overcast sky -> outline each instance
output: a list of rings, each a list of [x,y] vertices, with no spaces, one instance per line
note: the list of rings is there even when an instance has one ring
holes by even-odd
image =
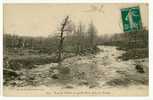
[[[4,33],[8,33],[20,35],[29,36],[45,36],[45,37],[56,32],[57,28],[62,20],[65,16],[69,15],[71,20],[75,23],[77,24],[81,21],[83,23],[87,24],[93,21],[93,22],[96,27],[98,31],[98,35],[104,34],[108,34],[121,33],[122,31],[122,23],[121,19],[120,10],[122,8],[130,7],[139,6],[141,11],[141,15],[143,26],[149,27],[148,26],[148,5],[146,4],[5,4],[4,7]]]

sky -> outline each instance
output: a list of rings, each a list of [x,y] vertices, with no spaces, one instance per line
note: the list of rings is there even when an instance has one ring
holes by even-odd
[[[81,22],[86,25],[87,25],[92,21],[95,26],[96,27],[98,32],[97,34],[99,35],[108,34],[121,33],[123,32],[121,16],[120,11],[120,9],[130,7],[138,6],[140,7],[141,15],[143,26],[147,27],[148,29],[148,4],[104,4],[100,3],[102,4],[4,4],[4,13],[3,17],[4,21],[4,33],[6,33],[24,36],[41,36],[46,37],[50,35],[54,35],[57,31],[57,27],[59,27],[62,20],[68,15],[73,22],[77,25]]]

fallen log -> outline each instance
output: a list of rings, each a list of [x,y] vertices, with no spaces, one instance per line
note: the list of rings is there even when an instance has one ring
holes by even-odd
[[[15,71],[11,69],[8,69],[4,68],[3,71],[8,72],[15,73],[16,74],[20,74],[24,72],[19,71]]]

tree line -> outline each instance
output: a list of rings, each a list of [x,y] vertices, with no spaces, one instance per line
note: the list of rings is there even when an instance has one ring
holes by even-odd
[[[90,24],[86,25],[85,25],[81,22],[80,21],[79,25],[75,25],[70,19],[68,16],[62,21],[60,29],[57,30],[57,33],[54,33],[54,36],[46,37],[34,37],[22,36],[7,34],[5,33],[3,37],[4,42],[4,49],[8,48],[11,49],[16,49],[14,48],[21,49],[29,49],[38,50],[42,50],[42,52],[46,51],[47,52],[51,51],[52,53],[57,52],[59,57],[60,55],[61,57],[62,52],[67,52],[74,53],[77,55],[82,55],[88,53],[95,53],[97,49],[96,45],[97,31],[95,26],[92,21]]]

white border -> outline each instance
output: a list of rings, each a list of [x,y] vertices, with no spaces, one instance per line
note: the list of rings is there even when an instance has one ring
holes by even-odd
[[[0,26],[0,84],[1,82],[0,87],[0,95],[2,95],[2,83],[3,79],[2,81],[3,77],[3,72],[2,74],[3,70],[2,72],[3,68],[3,9],[1,1],[0,3],[0,23],[1,21]]]
[[[125,3],[141,3],[148,2],[148,0],[4,0],[4,3],[101,3],[99,2],[104,3],[122,3],[120,2]]]
[[[153,1],[151,0],[6,0],[2,2],[4,3],[149,3],[149,48],[150,46],[149,51],[149,81],[150,86],[149,95],[148,97],[50,97],[52,98],[46,97],[45,98],[39,97],[27,97],[29,98],[21,97],[5,97],[1,96],[0,99],[9,100],[22,100],[20,99],[27,100],[27,99],[34,100],[32,99],[40,100],[44,99],[48,100],[52,99],[61,100],[72,100],[70,99],[79,100],[86,100],[84,99],[90,100],[94,99],[99,100],[132,100],[153,100],[153,67],[153,49],[152,51],[153,45],[152,46],[153,42],[153,26],[152,21],[153,23]],[[3,50],[2,46],[3,42],[3,12],[2,3],[0,5],[0,14],[1,12],[0,20],[1,24],[0,25],[0,74],[0,81],[1,83],[0,88],[0,93],[2,96],[2,80],[3,74],[2,76],[3,59]]]

